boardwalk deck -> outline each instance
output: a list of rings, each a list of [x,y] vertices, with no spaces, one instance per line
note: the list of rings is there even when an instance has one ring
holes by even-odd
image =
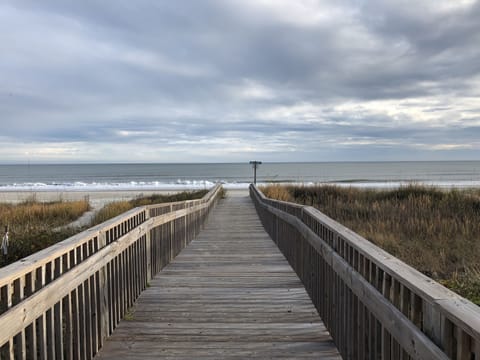
[[[151,286],[142,294],[126,320],[122,321],[96,358],[101,359],[154,359],[161,358],[186,359],[219,358],[223,359],[266,358],[297,358],[340,359],[338,352],[300,281],[276,246],[263,229],[248,195],[229,196],[217,206],[203,231],[186,249],[151,282]]]

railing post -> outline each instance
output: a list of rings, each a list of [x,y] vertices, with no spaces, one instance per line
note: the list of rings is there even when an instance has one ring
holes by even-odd
[[[146,246],[147,266],[147,270],[146,279],[147,283],[149,283],[153,277],[152,272],[152,255],[151,250],[152,252],[151,239],[151,233],[152,229],[148,226],[145,237],[146,237]],[[148,208],[146,208],[145,211],[145,220],[146,224],[149,221],[150,217],[150,212]]]
[[[108,264],[104,264],[104,266],[100,269],[99,274],[99,288],[97,293],[99,306],[100,310],[99,319],[99,348],[102,347],[106,339],[109,335],[109,309],[108,290],[107,267]],[[100,249],[106,246],[106,231],[101,231],[98,238],[98,245]]]
[[[175,240],[175,234],[176,230],[175,225],[176,220],[174,220],[170,222],[170,251],[168,259],[168,263],[174,258]],[[173,205],[170,205],[170,213],[173,212]]]

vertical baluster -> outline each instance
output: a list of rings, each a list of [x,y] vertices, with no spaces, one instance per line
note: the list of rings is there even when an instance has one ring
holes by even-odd
[[[72,345],[73,359],[77,360],[81,358],[81,348],[80,325],[79,302],[78,289],[79,288],[75,288],[71,293],[71,306],[72,322],[71,320],[72,326]]]
[[[382,332],[382,359],[391,359],[391,346],[392,346],[391,342],[392,340],[391,335],[387,329],[383,327]],[[383,277],[382,293],[387,299],[391,301],[390,297],[391,293],[392,282],[392,278],[389,274],[385,273]]]
[[[371,360],[375,360],[377,359],[376,350],[376,336],[375,338],[376,332],[376,320],[373,314],[374,313],[369,312],[369,330],[368,334],[369,338],[369,352],[370,358]]]
[[[133,262],[133,253],[132,255],[133,244],[128,247],[127,252],[127,289],[128,301],[127,306],[128,308],[132,307],[135,299],[135,297],[132,290],[133,276],[133,270],[132,266]]]
[[[14,347],[14,354],[16,359],[26,359],[26,349],[25,328],[20,333],[15,336],[13,341]],[[20,277],[13,282],[13,289],[12,306],[19,304],[24,298],[25,277]]]
[[[80,358],[85,360],[86,356],[86,345],[85,312],[85,304],[84,287],[83,283],[77,287],[77,300],[78,322],[78,332],[79,336],[78,340],[80,353]]]
[[[107,265],[107,278],[106,282],[108,293],[108,304],[107,306],[109,314],[108,318],[109,322],[108,321],[109,326],[108,335],[109,335],[113,332],[114,326],[114,312],[113,291],[113,260],[114,262],[113,258]]]
[[[152,230],[150,229],[149,229],[146,234],[146,240],[147,270],[147,282],[150,282],[152,278],[152,270],[153,266],[152,261],[152,255],[153,251],[152,248],[152,243],[151,234]]]
[[[109,293],[110,280],[109,277],[109,270],[110,263],[105,263],[97,273],[97,308],[98,316],[97,314],[98,322],[98,347],[101,348],[109,334],[110,328],[109,324],[111,320]],[[98,246],[100,250],[108,244],[108,231],[101,231],[98,237]]]
[[[91,285],[92,311],[93,312],[92,321],[92,347],[93,355],[97,354],[101,346],[101,316],[102,316],[99,293],[100,277],[100,271],[98,271],[92,276]]]
[[[72,320],[73,322],[72,306],[71,293],[67,295],[62,299],[62,310],[65,321],[64,322],[63,351],[64,351],[63,355],[65,359],[73,359],[73,348],[74,350],[73,341],[73,331]]]
[[[390,297],[393,304],[397,309],[400,309],[401,290],[401,286],[399,282],[395,279],[393,279],[393,285],[391,288],[391,293]],[[399,345],[397,341],[394,341],[392,344],[393,359],[400,359],[401,350]]]
[[[473,342],[474,340],[473,349],[473,350],[475,358],[474,358],[475,360],[480,359],[480,339],[472,339]]]
[[[140,254],[141,262],[141,274],[140,272],[141,278],[141,291],[142,291],[146,288],[147,280],[147,263],[146,242],[146,237],[144,234],[139,240],[141,250]]]
[[[125,284],[126,282],[126,250],[124,250],[120,255],[121,279],[120,277],[121,283],[120,282],[121,296],[121,307],[122,311],[121,315],[122,319],[125,314],[127,309],[126,290],[127,289]]]
[[[456,359],[459,360],[470,360],[472,359],[471,346],[471,337],[460,328],[457,328],[457,355]]]
[[[91,300],[90,287],[91,277],[85,280],[83,284],[84,319],[85,347],[85,359],[92,359],[92,343],[91,339],[92,333],[92,321]]]
[[[7,285],[3,286],[1,290],[2,306],[3,310],[6,311],[12,307],[12,303],[14,291],[14,287],[13,283],[8,283]],[[14,353],[14,339],[10,338],[8,342],[2,347],[0,354],[2,356],[6,359],[14,359],[15,354]]]
[[[60,302],[59,305],[61,308],[61,316],[62,326],[60,327],[60,331],[62,334],[62,339],[61,343],[62,351],[61,349],[62,355],[59,359],[72,359],[72,354],[70,353],[71,347],[71,333],[70,335],[71,328],[70,297],[68,293]],[[62,275],[70,270],[70,259],[69,252],[63,254],[60,260],[62,265],[60,267]]]
[[[121,313],[120,306],[120,272],[119,259],[119,255],[117,255],[114,260],[114,294],[115,314],[114,323],[116,328],[120,320],[121,316],[120,311]]]
[[[358,341],[357,339],[358,347],[358,354],[357,359],[365,359],[366,357],[365,342],[365,336],[366,338],[365,332],[366,326],[365,315],[365,311],[363,303],[359,300],[358,303]]]
[[[61,300],[54,305],[53,314],[53,332],[55,348],[55,359],[63,359],[63,319],[62,302]],[[62,257],[58,257],[53,264],[55,265],[53,274],[55,279],[59,278],[63,272],[63,268]]]
[[[47,331],[46,314],[44,313],[37,318],[37,322],[36,326],[37,326],[38,337],[37,341],[38,351],[38,355],[41,360],[47,359]],[[46,280],[45,276],[46,276],[45,266],[42,266],[36,269],[36,273],[35,290],[38,291],[45,286]]]
[[[26,328],[25,333],[26,337],[25,341],[26,345],[26,358],[28,359],[37,360],[37,352],[36,329],[36,322],[34,321]],[[28,297],[34,293],[35,289],[35,272],[32,271],[26,274],[25,279],[25,296]]]
[[[53,309],[51,308],[46,311],[46,315],[45,319],[46,323],[47,350],[47,355],[48,359],[55,359],[55,330]],[[55,265],[54,261],[47,263],[45,267],[45,283],[48,284],[52,282],[54,278]]]

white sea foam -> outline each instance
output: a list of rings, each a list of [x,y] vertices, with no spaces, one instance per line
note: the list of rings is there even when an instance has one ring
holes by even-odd
[[[0,191],[108,191],[151,190],[187,190],[208,189],[214,186],[215,182],[201,180],[195,181],[185,181],[179,180],[173,183],[151,182],[135,182],[135,181],[124,183],[99,183],[95,182],[91,183],[80,182],[68,183],[54,183],[50,184],[40,183],[31,183],[4,185],[0,186]],[[232,184],[231,188],[248,188],[248,184]],[[229,184],[226,184],[225,188],[229,188]]]
[[[134,181],[122,183],[104,183],[96,182],[88,183],[84,182],[62,183],[53,183],[49,184],[37,182],[38,183],[18,183],[0,186],[0,191],[110,191],[149,190],[159,190],[176,191],[189,190],[208,189],[214,186],[216,182],[205,180],[185,180],[179,179],[174,182],[163,182],[155,181],[151,182],[139,181]],[[331,182],[306,182],[278,183],[282,184],[308,186],[326,184],[344,187],[373,188],[396,188],[413,184],[418,184],[443,188],[465,188],[480,187],[480,181],[475,181],[417,181],[413,182],[403,181],[385,181]],[[221,182],[226,189],[248,189],[250,183],[244,182]],[[270,183],[259,183],[259,185],[267,185]]]

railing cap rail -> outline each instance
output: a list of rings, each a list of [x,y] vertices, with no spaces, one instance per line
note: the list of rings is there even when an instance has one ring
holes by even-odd
[[[0,287],[9,284],[12,280],[22,276],[36,269],[69,252],[85,242],[97,236],[102,232],[110,229],[123,222],[127,218],[135,216],[156,205],[150,205],[148,206],[142,206],[131,209],[126,212],[93,227],[83,231],[26,257],[4,267],[0,268]],[[194,201],[209,201],[222,184],[217,184],[201,199],[183,201],[168,203],[170,205]]]

